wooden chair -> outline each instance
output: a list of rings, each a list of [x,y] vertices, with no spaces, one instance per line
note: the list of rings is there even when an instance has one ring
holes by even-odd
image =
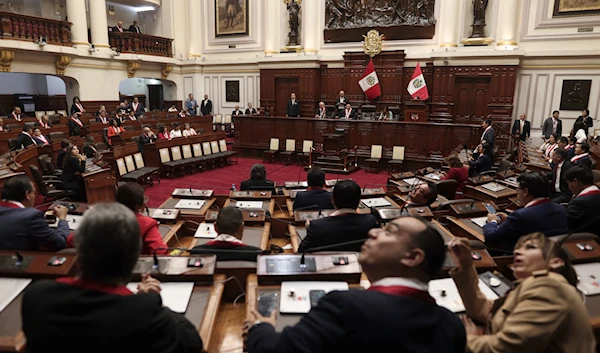
[[[380,145],[372,145],[371,147],[371,151],[370,158],[369,158],[365,160],[366,164],[366,168],[365,172],[367,172],[377,170],[377,174],[381,171],[380,160],[381,162],[382,150],[382,146]]]
[[[296,154],[297,165],[298,164],[299,165],[305,161],[306,161],[306,165],[308,165],[312,151],[313,145],[313,141],[311,140],[304,140],[303,143],[302,152]]]
[[[222,115],[220,114],[217,114],[213,115],[213,130],[216,131],[221,130],[222,120]]]
[[[227,164],[231,164],[233,158],[235,158],[235,163],[237,164],[238,163],[237,156],[237,152],[235,151],[229,151],[227,148],[226,140],[225,139],[221,139],[220,141],[219,139],[219,148],[220,152],[224,154],[226,156],[227,160]]]
[[[270,149],[263,152],[263,160],[266,162],[274,162],[277,160],[279,151],[279,139],[277,138],[271,138],[270,141],[269,148]]]
[[[295,147],[296,143],[295,139],[286,139],[286,145],[285,150],[280,152],[280,162],[284,162],[286,165],[290,165],[295,155]]]
[[[227,136],[233,136],[233,132],[232,115],[230,114],[225,114],[224,117],[223,123],[222,130],[225,131]]]
[[[391,174],[402,171],[401,170],[404,158],[405,147],[403,146],[393,146],[392,153],[392,158],[388,163],[388,174]]]
[[[218,141],[210,141],[211,151],[212,149],[212,154],[218,163],[220,167],[224,166],[227,162],[227,157],[224,153],[220,152]]]
[[[199,169],[206,170],[206,164],[209,158],[203,155],[201,143],[196,143],[192,145],[192,150],[194,158],[196,162],[196,164]]]
[[[58,110],[56,111],[58,115],[61,115],[65,117],[67,116],[67,111],[65,110]]]
[[[168,148],[160,148],[159,152],[161,163],[165,171],[165,175],[167,176],[174,177],[174,173],[175,169],[179,168],[183,168],[183,164],[179,162],[175,162],[171,161],[171,159]]]

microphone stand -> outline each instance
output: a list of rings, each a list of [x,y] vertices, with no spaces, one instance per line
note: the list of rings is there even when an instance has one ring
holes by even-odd
[[[419,180],[415,175],[415,177],[413,183],[411,186],[411,191],[408,195],[407,198],[404,203],[400,210],[400,215],[403,215],[404,210],[407,206],[412,197],[412,194],[416,185]]]
[[[333,244],[317,247],[306,249],[306,250],[302,252],[300,260],[300,271],[305,271],[306,269],[305,256],[306,253],[311,253],[319,251],[331,249],[343,246],[363,243],[369,238],[363,238],[365,239],[360,239],[356,240]]]

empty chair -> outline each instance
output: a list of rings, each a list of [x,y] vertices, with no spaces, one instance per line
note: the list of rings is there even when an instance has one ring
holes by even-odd
[[[279,139],[277,138],[271,138],[270,141],[269,145],[269,149],[263,152],[263,160],[267,162],[275,162],[278,156],[279,150]]]
[[[306,160],[306,165],[308,165],[309,164],[310,156],[312,152],[313,146],[313,141],[311,140],[304,140],[303,143],[302,152],[296,154],[297,163],[299,166],[302,162],[303,165]]]
[[[280,152],[280,161],[284,162],[287,165],[291,164],[293,157],[294,159],[295,153],[295,147],[296,143],[294,139],[286,139],[286,145],[285,150]]]
[[[391,174],[401,171],[402,166],[404,158],[405,147],[403,146],[393,146],[392,153],[392,158],[388,163],[388,173]]]
[[[46,111],[46,115],[50,116],[51,115],[56,115],[56,111],[52,110],[48,110],[50,111]]]
[[[380,145],[372,145],[371,147],[371,151],[370,158],[369,158],[365,160],[366,164],[366,168],[365,172],[367,172],[377,170],[378,174],[381,170],[380,163],[382,155],[382,146]]]
[[[137,170],[144,175],[145,180],[149,181],[151,184],[156,179],[160,184],[160,179],[159,168],[155,167],[146,167],[145,164],[142,153],[138,152],[133,155]]]
[[[227,159],[227,163],[231,165],[232,158],[236,157],[235,158],[236,165],[238,163],[237,158],[237,152],[235,151],[229,151],[227,148],[226,140],[225,139],[221,139],[220,141],[219,139],[219,149],[222,154],[224,154]]]
[[[50,199],[60,199],[73,197],[75,194],[73,191],[67,190],[62,182],[58,179],[44,180],[40,171],[35,165],[31,164],[29,167],[35,183],[38,190],[43,197],[44,197],[43,201],[46,202]]]

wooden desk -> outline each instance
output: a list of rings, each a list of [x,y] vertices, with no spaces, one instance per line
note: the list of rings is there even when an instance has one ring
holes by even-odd
[[[274,212],[275,205],[275,201],[272,199],[268,200],[261,201],[263,202],[263,204],[262,209],[269,212],[272,215]],[[235,206],[235,201],[231,199],[227,199],[224,205],[224,207],[230,206]]]
[[[169,225],[161,223],[158,227],[159,231],[163,238],[163,240],[168,247],[176,247],[176,241],[173,245],[174,241],[172,240],[177,240],[177,234],[185,222],[185,221],[181,220],[174,224]]]
[[[417,216],[422,217],[426,219],[433,219],[433,214],[430,209],[426,206],[408,206],[403,210],[400,208],[376,208],[381,217],[383,221],[391,221],[394,219],[407,215],[415,217]]]
[[[239,191],[235,191],[231,190],[229,195],[230,199],[234,199],[238,201],[251,200],[266,200],[271,199],[272,195],[272,191],[261,191],[255,190]]]
[[[103,202],[115,202],[116,182],[112,174],[111,169],[102,169],[97,171],[82,174],[84,180],[87,199],[87,202],[93,204]]]
[[[455,236],[468,238],[485,242],[485,238],[483,233],[483,229],[476,224],[472,222],[470,218],[466,219],[457,218],[453,217],[447,217],[448,221],[449,221],[448,226],[449,229]]]
[[[494,180],[494,178],[488,175],[482,175],[484,176],[480,176],[472,177],[468,178],[469,183],[472,185],[480,185],[495,181]]]
[[[578,240],[572,239],[568,239],[562,246],[570,257],[572,263],[576,264],[583,263],[597,262],[600,261],[600,244],[596,240],[592,239],[584,239]],[[583,251],[577,247],[577,244],[588,244],[592,246],[594,250],[588,251]]]
[[[391,175],[391,180],[398,180],[410,178],[414,178],[415,176],[414,172],[410,171],[408,172],[396,173]]]
[[[204,206],[199,210],[191,209],[178,209],[181,216],[205,216],[208,211],[212,206],[216,200],[216,198],[212,198],[205,200]],[[170,197],[161,204],[158,208],[161,209],[175,209],[175,205],[183,198]]]
[[[294,212],[294,222],[298,225],[303,225],[307,220],[311,220],[319,218],[329,217],[331,213],[336,211],[332,209],[330,210],[321,210],[319,216],[319,211],[315,210],[302,210]]]
[[[11,266],[7,267],[0,267],[0,277],[8,277],[31,278],[37,279],[42,278],[58,278],[70,275],[74,273],[77,256],[70,254],[59,254],[47,252],[20,252],[24,258],[20,267],[12,266],[11,258],[15,256],[15,251],[0,251],[0,257],[5,258]],[[67,259],[61,266],[52,266],[48,265],[49,260],[55,256],[63,257]]]
[[[298,251],[299,245],[306,236],[307,235],[307,231],[305,227],[301,226],[297,226],[289,225],[288,228],[290,240],[290,242],[292,246],[293,253],[297,253]]]
[[[244,227],[244,232],[242,238],[242,242],[247,245],[257,247],[263,250],[267,250],[269,241],[270,235],[271,224],[266,222],[264,226],[248,226]],[[194,246],[203,245],[214,239],[202,238],[196,238]]]
[[[149,273],[154,277],[161,281],[170,282],[187,282],[206,281],[211,280],[216,268],[216,255],[192,255],[196,258],[202,258],[203,263],[203,267],[188,267],[189,256],[172,257],[170,256],[159,256],[160,271],[151,270],[154,263],[153,256],[140,256],[133,271],[133,281],[139,281],[142,274]]]
[[[361,198],[372,198],[383,197],[386,195],[387,191],[383,188],[379,187],[380,188],[366,188],[361,190]]]
[[[489,213],[485,206],[486,204],[490,204],[496,211],[500,211],[498,207],[492,200],[483,202],[479,201],[474,202],[466,201],[465,203],[457,204],[452,204],[450,207],[450,215],[459,218],[472,218],[485,216]]]
[[[247,225],[261,225],[265,223],[266,217],[266,211],[263,209],[253,211],[249,210],[239,210],[242,212],[244,223]],[[205,218],[205,222],[216,222],[219,212],[218,210],[208,210]]]
[[[400,205],[393,200],[388,196],[382,197],[392,205],[388,206],[375,207],[376,209],[393,208],[400,208]],[[362,214],[369,214],[371,213],[371,209],[361,202],[358,207],[357,209],[357,213]]]
[[[488,189],[482,186],[475,186],[467,185],[465,189],[465,194],[479,200],[485,201],[490,200],[494,201],[494,203],[500,207],[503,207],[509,203],[509,198],[517,195],[517,191],[507,187],[505,189],[495,192]]]

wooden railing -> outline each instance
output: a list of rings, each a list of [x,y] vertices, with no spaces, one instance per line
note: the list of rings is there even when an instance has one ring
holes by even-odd
[[[129,32],[109,32],[110,46],[123,53],[130,53],[152,55],[168,57],[173,57],[172,43],[173,39]]]
[[[52,44],[66,46],[72,46],[70,29],[72,24],[66,21],[62,21],[7,12],[0,12],[1,38],[37,42],[41,37],[45,37],[48,44]]]

